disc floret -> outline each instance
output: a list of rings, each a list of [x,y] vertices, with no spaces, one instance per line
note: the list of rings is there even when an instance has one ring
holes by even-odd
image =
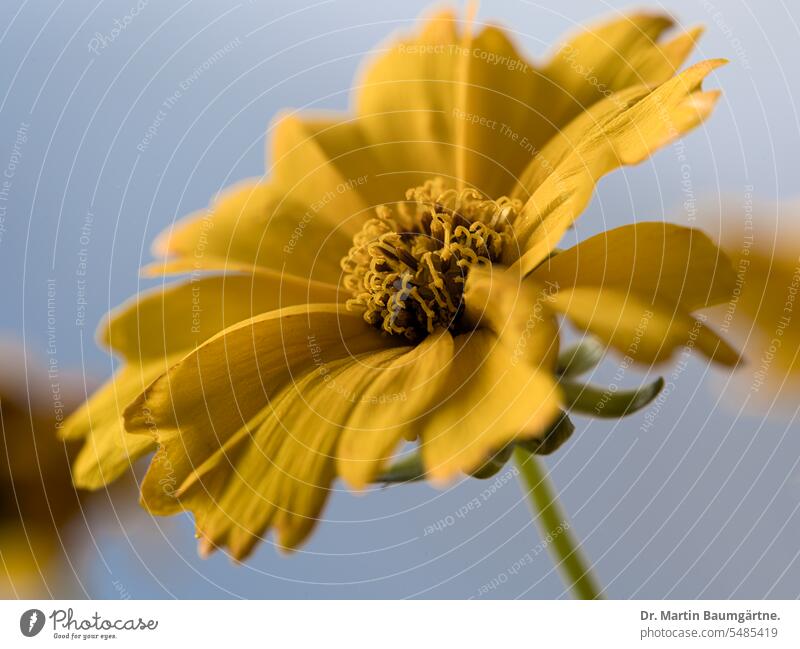
[[[442,179],[435,179],[407,191],[405,200],[393,206],[381,205],[376,210],[377,218],[370,219],[354,237],[352,248],[341,263],[344,273],[344,286],[355,296],[346,303],[350,309],[363,308],[365,321],[390,334],[403,336],[412,341],[419,340],[439,327],[457,330],[463,309],[463,292],[467,275],[471,266],[491,264],[500,258],[503,249],[511,237],[511,225],[522,206],[521,201],[503,197],[496,201],[486,198],[474,189],[461,190],[447,189]]]

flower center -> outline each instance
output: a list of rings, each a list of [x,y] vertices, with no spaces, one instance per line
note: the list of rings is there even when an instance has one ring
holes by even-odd
[[[347,302],[348,308],[361,308],[368,323],[393,335],[402,335],[412,341],[419,340],[439,327],[457,330],[463,309],[463,294],[466,278],[471,266],[489,264],[499,259],[504,246],[511,237],[511,224],[522,207],[521,201],[503,197],[496,201],[488,199],[473,189],[458,191],[445,188],[444,182],[437,178],[407,192],[406,200],[393,207],[382,205],[376,209],[377,217],[368,221],[354,238],[352,247],[341,263],[344,274],[344,286],[355,296]]]

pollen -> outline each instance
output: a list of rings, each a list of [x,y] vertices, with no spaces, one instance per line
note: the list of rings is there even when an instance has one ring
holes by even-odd
[[[463,310],[463,296],[466,277],[473,266],[491,264],[499,259],[512,234],[511,225],[523,206],[521,201],[503,197],[497,200],[488,199],[473,189],[460,190],[447,189],[443,180],[436,178],[407,191],[405,200],[393,206],[381,205],[376,210],[376,217],[369,220],[355,236],[350,251],[341,261],[345,288],[354,295],[347,303],[348,309],[361,309],[367,322],[389,334],[403,336],[411,341],[419,341],[438,327],[458,331]]]

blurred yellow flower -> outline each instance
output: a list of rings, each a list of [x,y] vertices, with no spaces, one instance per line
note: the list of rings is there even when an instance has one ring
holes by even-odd
[[[726,379],[725,393],[733,397],[735,407],[761,411],[795,411],[797,390],[800,385],[800,230],[797,225],[800,203],[788,202],[771,206],[755,201],[752,187],[745,187],[745,199],[737,206],[727,199],[723,206],[723,220],[717,227],[719,244],[731,259],[736,273],[736,283],[730,300],[711,311],[713,321],[741,347],[747,363],[732,379]]]
[[[702,122],[711,112],[720,93],[701,89],[702,80],[723,62],[703,61],[675,75],[693,47],[698,29],[661,41],[672,21],[660,15],[632,14],[575,35],[543,66],[524,59],[501,28],[476,26],[446,11],[426,20],[415,33],[395,39],[366,66],[355,87],[351,114],[284,114],[271,128],[272,162],[266,178],[247,181],[223,194],[210,208],[165,231],[154,246],[163,259],[148,270],[154,274],[191,273],[190,279],[141,295],[110,317],[101,327],[102,342],[124,359],[125,366],[67,424],[65,436],[87,440],[75,466],[77,484],[95,488],[120,474],[134,458],[158,448],[142,485],[141,503],[154,514],[193,511],[203,552],[225,544],[240,559],[272,528],[283,548],[294,548],[310,534],[336,477],[359,490],[379,478],[403,440],[418,440],[425,476],[436,482],[480,472],[497,453],[527,439],[548,451],[563,409],[574,403],[558,381],[559,316],[636,361],[651,365],[688,343],[707,357],[732,366],[738,354],[691,313],[730,298],[734,277],[728,261],[702,232],[663,223],[638,223],[598,235],[565,252],[554,248],[589,202],[596,182],[613,169],[637,163]]]
[[[68,412],[79,404],[75,393],[67,394],[66,389],[45,380],[43,368],[25,360],[20,348],[5,341],[0,346],[3,364],[0,380],[0,428],[3,437],[0,452],[0,596],[32,598],[47,596],[56,582],[56,575],[52,568],[54,558],[68,550],[68,533],[63,529],[80,511],[80,498],[72,484],[70,462],[74,454],[57,438],[56,430]]]

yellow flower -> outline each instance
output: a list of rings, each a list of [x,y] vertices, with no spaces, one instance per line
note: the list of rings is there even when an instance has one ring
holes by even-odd
[[[56,428],[62,423],[64,416],[79,403],[74,394],[65,394],[66,387],[45,380],[43,368],[25,360],[17,346],[4,342],[0,346],[3,362],[3,370],[0,376],[0,429],[3,438],[0,449],[0,597],[39,597],[49,594],[55,575],[51,572],[52,560],[66,548],[68,534],[63,529],[78,513],[81,499],[72,485],[70,459],[73,455],[56,436]]]
[[[499,27],[476,27],[446,11],[430,18],[413,34],[398,39],[366,67],[354,89],[353,111],[346,114],[285,114],[271,127],[271,166],[265,178],[245,182],[220,196],[209,209],[170,228],[154,245],[162,260],[148,270],[153,274],[191,273],[191,279],[140,295],[101,325],[101,340],[124,359],[125,365],[67,426],[68,437],[88,439],[75,470],[78,484],[94,488],[117,476],[135,458],[158,448],[142,485],[141,503],[156,515],[193,511],[203,552],[225,545],[240,559],[271,529],[281,547],[294,549],[313,529],[335,477],[360,490],[380,477],[403,441],[418,441],[426,478],[439,483],[465,473],[482,475],[494,457],[520,442],[548,452],[564,438],[562,410],[578,403],[557,380],[560,316],[639,363],[657,363],[688,342],[709,358],[732,366],[739,356],[691,313],[729,297],[733,279],[728,262],[702,232],[663,223],[641,223],[612,230],[556,255],[555,246],[585,208],[599,178],[620,166],[635,164],[704,121],[720,93],[701,89],[702,80],[723,62],[703,61],[675,75],[694,45],[698,29],[663,40],[671,21],[661,15],[633,14],[573,36],[544,66],[526,60]]]
[[[731,259],[736,273],[736,283],[731,298],[711,312],[712,321],[741,346],[748,362],[731,383],[726,376],[725,395],[731,397],[735,408],[762,412],[795,411],[797,390],[800,385],[800,239],[796,216],[800,207],[797,202],[774,205],[754,204],[752,189],[748,188],[743,202],[735,207],[727,202],[723,206],[724,221],[717,225],[719,245]]]

